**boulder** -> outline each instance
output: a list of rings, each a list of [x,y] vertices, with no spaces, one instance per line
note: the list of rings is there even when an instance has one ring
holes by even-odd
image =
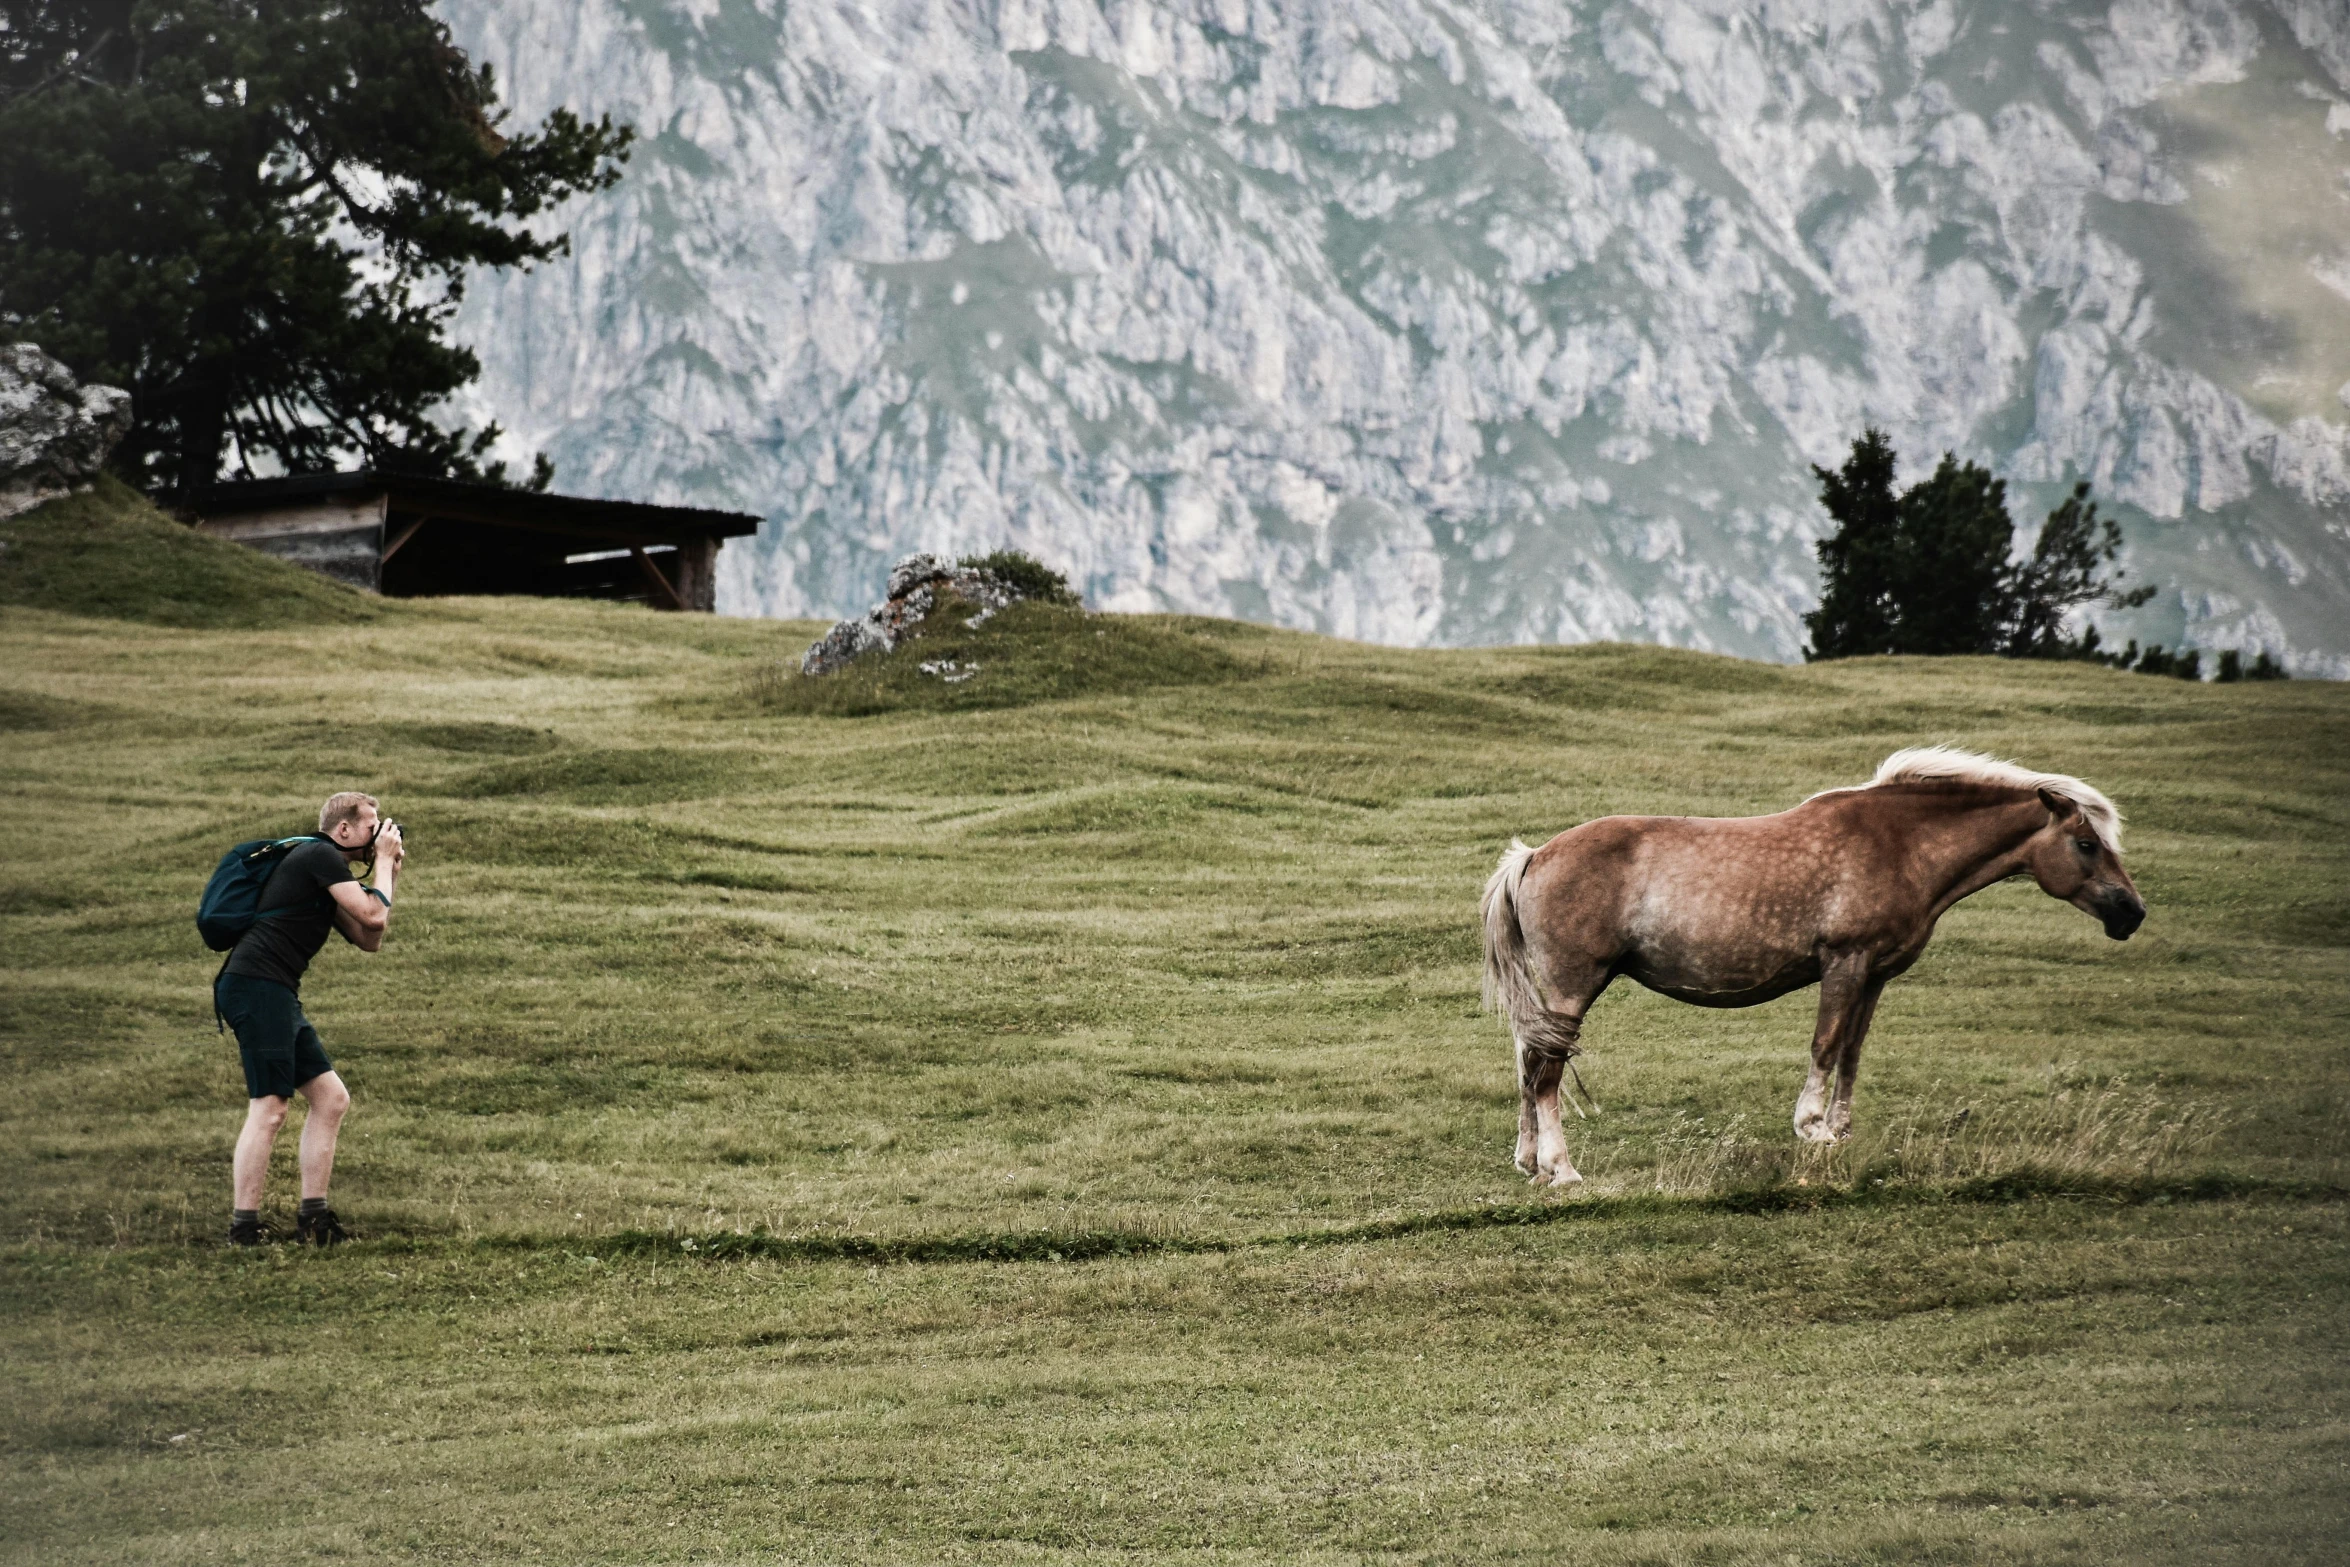
[[[989,571],[947,563],[929,554],[911,554],[892,567],[883,599],[862,617],[841,620],[802,656],[802,675],[827,675],[871,651],[890,651],[915,632],[934,609],[943,590],[979,607],[970,624],[978,624],[996,611],[1029,595]]]
[[[108,455],[128,430],[131,420],[130,393],[110,386],[79,386],[66,366],[32,343],[0,346],[0,519],[89,484],[98,476]]]

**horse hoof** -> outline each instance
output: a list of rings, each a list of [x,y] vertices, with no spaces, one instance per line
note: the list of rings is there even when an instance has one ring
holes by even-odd
[[[1582,1184],[1583,1179],[1578,1172],[1572,1169],[1567,1169],[1551,1176],[1545,1184],[1552,1189],[1568,1188]]]

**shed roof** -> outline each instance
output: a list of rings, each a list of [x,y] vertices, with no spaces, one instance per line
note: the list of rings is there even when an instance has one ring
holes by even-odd
[[[199,514],[262,511],[338,496],[386,493],[393,511],[629,541],[652,535],[724,538],[753,534],[762,520],[756,514],[554,494],[469,481],[361,470],[352,472],[229,482],[213,485],[198,498],[194,508]]]

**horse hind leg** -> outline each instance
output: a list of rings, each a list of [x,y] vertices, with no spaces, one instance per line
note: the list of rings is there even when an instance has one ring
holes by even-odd
[[[1536,1106],[1535,1071],[1523,1042],[1519,1040],[1516,1047],[1517,1074],[1521,1095],[1514,1159],[1515,1166],[1529,1178],[1538,1174],[1538,1115]]]
[[[1570,1057],[1579,1051],[1580,1015],[1547,1009],[1526,1021],[1519,1042],[1521,1105],[1517,1164],[1538,1183],[1556,1188],[1577,1185],[1583,1180],[1568,1154],[1562,1119],[1562,1082]]]
[[[1487,884],[1481,907],[1485,941],[1485,1000],[1507,1012],[1515,1045],[1521,1103],[1514,1162],[1533,1178],[1558,1187],[1582,1180],[1568,1156],[1560,1116],[1560,1083],[1570,1057],[1577,1052],[1582,1016],[1610,978],[1605,965],[1592,960],[1580,930],[1550,931],[1548,940],[1531,940],[1520,913],[1527,894],[1522,882],[1538,852],[1515,844]]]

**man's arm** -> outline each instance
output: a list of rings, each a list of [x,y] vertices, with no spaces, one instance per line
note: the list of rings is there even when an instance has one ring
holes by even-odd
[[[329,890],[334,902],[332,913],[335,926],[347,940],[365,952],[379,951],[389,918],[389,908],[358,881],[347,881],[335,885]]]
[[[390,915],[390,902],[404,852],[400,831],[396,824],[387,824],[377,841],[376,878],[380,893],[355,881],[338,882],[329,890],[334,900],[333,917],[337,929],[355,946],[370,953],[380,950]]]

